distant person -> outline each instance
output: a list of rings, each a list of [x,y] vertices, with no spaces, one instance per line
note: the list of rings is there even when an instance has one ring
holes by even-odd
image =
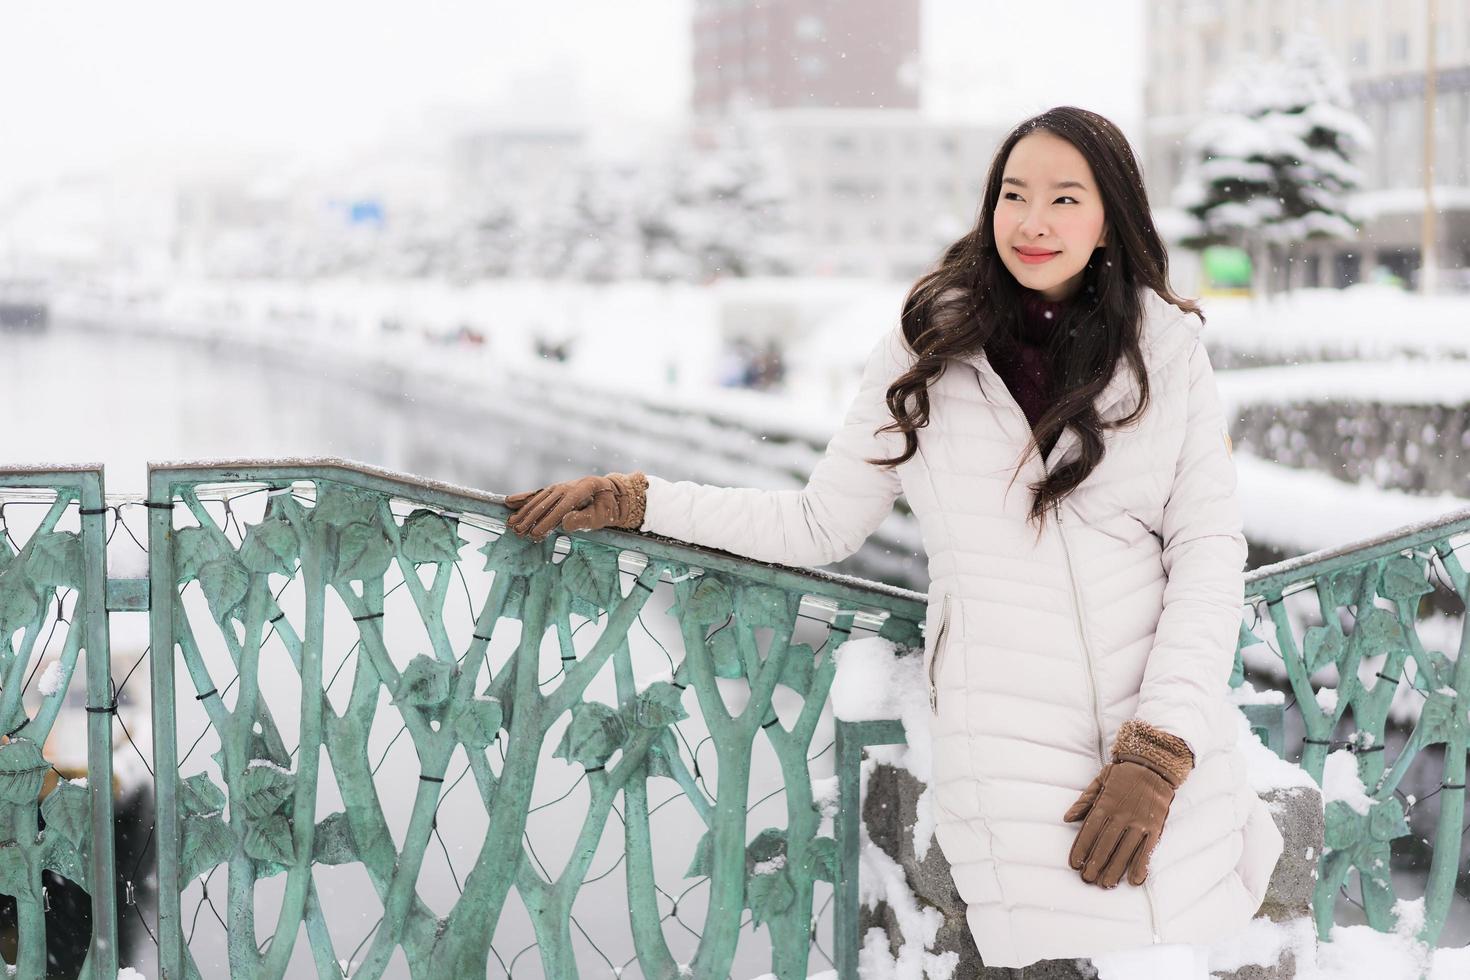
[[[759,350],[750,349],[747,371],[747,387],[765,390],[778,386],[784,374],[780,350],[773,340],[766,340]]]
[[[540,541],[551,532],[612,526],[648,531],[767,562],[816,567],[854,554],[904,493],[926,541],[931,578],[923,655],[930,690],[936,832],[985,966],[1023,967],[1043,959],[1091,957],[1101,977],[1208,978],[1205,946],[1239,934],[1258,910],[1284,841],[1247,778],[1227,689],[1241,623],[1246,549],[1225,420],[1195,303],[1175,295],[1134,152],[1115,124],[1094,112],[1063,105],[1026,120],[1011,130],[990,164],[978,221],[908,293],[897,322],[870,352],[854,402],[803,490],[762,490],[670,481],[638,471],[585,477],[506,497],[512,531]]]
[[[723,387],[738,387],[745,388],[752,387],[755,376],[754,360],[755,354],[750,344],[744,338],[739,338],[726,345],[718,370],[719,384]]]

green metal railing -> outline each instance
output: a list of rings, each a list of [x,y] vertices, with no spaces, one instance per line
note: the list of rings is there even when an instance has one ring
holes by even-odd
[[[176,646],[179,655],[152,662],[158,815],[159,941],[163,976],[195,976],[178,895],[225,866],[230,975],[283,977],[303,923],[318,975],[376,977],[399,955],[412,976],[481,976],[500,955],[494,944],[513,893],[528,915],[545,976],[575,977],[578,922],[572,911],[606,835],[618,839],[631,955],[645,977],[727,976],[743,929],[765,926],[771,971],[782,977],[807,976],[818,884],[834,881],[835,847],[813,795],[810,762],[835,668],[833,652],[861,615],[884,635],[913,644],[923,613],[922,597],[851,580],[780,569],[622,532],[599,532],[534,543],[498,530],[506,509],[493,498],[345,465],[156,468],[151,473],[149,547],[154,651]],[[359,864],[381,905],[382,917],[361,949],[344,957],[316,882],[321,865]],[[586,796],[563,867],[550,872],[528,842],[535,792],[569,765]],[[406,732],[414,750],[412,805],[395,833],[364,735],[385,723]],[[630,635],[664,580],[684,657],[663,659],[664,678],[639,684]],[[485,814],[467,847],[443,845],[436,815],[456,775],[454,761],[461,758]],[[218,742],[217,770],[183,775],[173,707],[199,699]],[[778,770],[785,819],[761,829],[749,824],[756,742]],[[451,906],[419,890],[420,873],[435,847],[470,855]],[[684,898],[662,888],[656,869],[670,859],[706,890],[698,930],[672,919]],[[673,786],[698,832],[676,840],[658,840],[650,826],[653,793]],[[254,916],[263,879],[282,874],[277,918],[262,941]],[[280,724],[280,671],[285,664],[299,679],[297,724]],[[330,766],[342,809],[321,814],[321,766]],[[708,757],[688,747],[689,708],[697,708]],[[599,627],[590,643],[576,644],[573,615]],[[818,644],[795,641],[799,618],[816,624]],[[347,668],[351,692],[334,702],[332,686]],[[550,630],[556,639],[549,677],[541,638]],[[608,683],[606,701],[585,696],[600,676]],[[352,636],[344,651],[333,648],[333,631]],[[544,749],[559,729],[561,741],[549,759]],[[467,552],[484,555],[483,568],[472,569]],[[606,827],[620,798],[619,827]]]
[[[46,910],[49,903],[42,872],[56,873],[90,893],[92,935],[85,965],[89,976],[114,978],[118,971],[112,780],[112,689],[109,658],[102,472],[96,466],[46,470],[0,470],[0,696],[0,729],[7,734],[0,755],[0,891],[14,898],[16,909],[15,953],[8,962],[21,977],[43,977],[47,971]],[[83,787],[54,772],[42,753],[68,693],[74,686],[83,690],[87,733],[87,780]],[[46,690],[32,710],[23,699],[42,660],[50,661],[49,683],[36,683]],[[82,679],[75,678],[79,659],[85,668]]]
[[[94,929],[86,976],[115,976],[120,876],[126,910],[157,939],[160,977],[413,976],[517,975],[532,956],[545,976],[725,977],[757,956],[781,980],[806,976],[825,956],[844,980],[857,976],[858,767],[864,745],[903,739],[896,722],[834,723],[828,705],[837,645],[859,630],[917,648],[925,609],[923,595],[841,575],[769,565],[652,536],[613,530],[557,535],[540,544],[504,532],[500,498],[333,460],[152,467],[146,500],[103,503],[101,470],[3,472],[1,522],[24,502],[36,517],[9,521],[0,551],[0,720],[13,737],[0,748],[0,812],[12,843],[1,845],[0,890],[18,899],[20,973],[45,960],[45,867],[91,891]],[[1302,765],[1318,780],[1349,706],[1357,731],[1347,736],[1373,804],[1367,813],[1331,802],[1315,912],[1324,939],[1348,868],[1358,868],[1370,923],[1394,928],[1388,844],[1405,833],[1401,785],[1409,768],[1443,743],[1437,829],[1420,938],[1433,944],[1445,922],[1462,856],[1469,658],[1424,648],[1415,627],[1430,596],[1463,604],[1468,585],[1451,540],[1470,533],[1468,513],[1335,552],[1307,556],[1251,572],[1235,684],[1268,624],[1307,733]],[[155,816],[157,916],[140,909],[110,853],[112,718],[120,687],[110,675],[106,609],[148,611]],[[88,791],[58,779],[39,808],[44,745],[82,649],[87,652]],[[1390,769],[1381,749],[1394,725],[1387,701],[1412,661],[1423,710]],[[147,543],[148,579],[106,579],[105,542],[123,528]],[[62,664],[39,708],[27,715],[23,693],[55,636]],[[1286,732],[1281,704],[1244,708],[1260,738],[1284,756]],[[1315,701],[1308,676],[1334,662],[1347,678],[1330,715]],[[813,786],[813,773],[837,773],[837,806]],[[1378,684],[1358,683],[1357,665],[1381,655]],[[1315,590],[1321,626],[1301,610]],[[832,954],[818,926],[831,908]]]
[[[1392,932],[1399,924],[1399,899],[1390,876],[1392,841],[1417,845],[1407,822],[1408,813],[1437,797],[1433,847],[1418,849],[1418,859],[1430,858],[1420,926],[1410,931],[1429,946],[1437,942],[1456,897],[1456,880],[1467,860],[1465,812],[1467,750],[1470,746],[1470,635],[1464,614],[1470,599],[1470,579],[1455,552],[1470,542],[1470,509],[1344,547],[1325,550],[1256,570],[1247,577],[1247,601],[1272,651],[1270,662],[1281,661],[1305,732],[1298,763],[1322,786],[1329,751],[1352,751],[1364,799],[1329,799],[1325,809],[1325,836],[1313,905],[1320,939],[1328,939],[1338,893],[1345,894],[1349,872],[1358,872],[1359,903],[1370,926]],[[1420,636],[1436,603],[1458,621],[1457,651],[1433,649]],[[1318,701],[1310,677],[1329,666],[1337,671],[1335,698]],[[1417,799],[1400,788],[1410,774],[1437,776],[1434,790]],[[1394,729],[1406,737],[1392,760],[1386,758]],[[1254,631],[1242,627],[1241,649],[1263,641]],[[1393,707],[1396,695],[1408,704],[1395,722]],[[1243,657],[1238,649],[1236,672],[1239,677]]]

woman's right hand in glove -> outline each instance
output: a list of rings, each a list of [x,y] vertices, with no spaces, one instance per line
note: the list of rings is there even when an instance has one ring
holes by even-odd
[[[1062,817],[1065,822],[1084,821],[1069,853],[1069,864],[1086,882],[1106,888],[1115,887],[1126,874],[1130,884],[1141,886],[1147,878],[1150,857],[1159,839],[1176,791],[1195,766],[1193,751],[1185,740],[1133,717],[1120,726],[1113,746],[1112,757]]]
[[[516,513],[508,519],[507,526],[518,535],[540,542],[559,525],[565,530],[591,530],[606,527],[638,529],[644,521],[647,481],[642,471],[627,473],[610,473],[604,476],[588,476],[510,495],[503,502]]]

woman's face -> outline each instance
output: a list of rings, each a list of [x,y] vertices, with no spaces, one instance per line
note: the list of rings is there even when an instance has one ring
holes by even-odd
[[[1095,248],[1104,244],[1105,222],[1101,197],[1085,158],[1071,143],[1044,130],[1026,135],[1013,146],[1004,168],[1003,181],[993,215],[993,233],[1002,262],[1022,286],[1041,292],[1046,299],[1055,301],[1069,298],[1081,284],[1084,269]],[[1023,253],[1042,253],[1039,259]]]

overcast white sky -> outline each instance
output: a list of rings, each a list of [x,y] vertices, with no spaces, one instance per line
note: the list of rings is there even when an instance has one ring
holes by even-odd
[[[599,125],[636,127],[640,122],[672,120],[685,109],[689,88],[687,27],[692,0],[535,0],[529,3],[441,0],[388,3],[377,0],[262,0],[232,4],[174,0],[72,0],[66,3],[8,3],[0,7],[0,194],[42,176],[150,157],[162,163],[207,150],[219,154],[246,147],[331,157],[390,132],[410,130],[425,117],[503,107],[525,114],[562,115],[576,107]],[[1144,51],[1142,0],[1049,0],[1041,5],[986,0],[926,0],[924,24],[926,108],[948,117],[1010,123],[1051,105],[1068,102],[1099,111],[1117,121],[1138,145]]]

